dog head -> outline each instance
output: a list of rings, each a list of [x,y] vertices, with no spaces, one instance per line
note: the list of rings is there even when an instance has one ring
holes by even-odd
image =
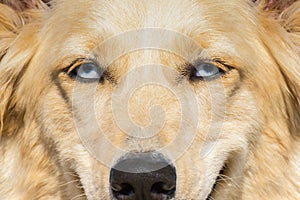
[[[273,163],[268,156],[280,154],[279,147],[289,152],[291,141],[299,135],[299,51],[298,28],[299,5],[292,6],[280,16],[263,12],[265,7],[249,0],[229,1],[139,1],[57,0],[50,7],[42,6],[34,13],[17,14],[11,10],[4,11],[1,32],[7,34],[1,43],[0,86],[1,109],[0,113],[2,138],[16,137],[16,134],[22,134],[23,142],[33,149],[29,140],[46,147],[60,168],[77,174],[87,199],[173,199],[182,199],[239,198],[243,188],[253,188],[261,176],[260,168]],[[280,139],[280,145],[273,148],[266,145]],[[266,157],[263,164],[256,163],[261,157]],[[263,175],[274,180],[273,173]],[[264,188],[267,194],[272,191]]]

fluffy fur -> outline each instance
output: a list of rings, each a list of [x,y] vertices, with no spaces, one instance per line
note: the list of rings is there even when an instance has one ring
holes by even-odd
[[[107,77],[104,83],[96,86],[95,107],[95,114],[105,135],[114,145],[126,150],[137,152],[154,151],[172,142],[178,131],[181,118],[179,105],[170,92],[160,87],[146,86],[136,91],[129,102],[131,119],[138,124],[146,126],[149,122],[148,108],[159,103],[163,107],[166,115],[164,126],[155,137],[147,140],[130,137],[114,123],[113,112],[109,106],[114,88],[123,86],[121,77],[140,66],[153,63],[169,66],[179,74],[177,67],[184,66],[188,59],[184,59],[179,55],[155,49],[138,49],[133,52],[126,52],[129,45],[143,46],[143,40],[120,41],[106,46],[102,42],[128,31],[150,28],[163,29],[179,33],[192,40],[203,49],[203,59],[219,59],[232,67],[231,71],[221,79],[226,98],[226,113],[222,123],[222,129],[219,137],[206,137],[208,125],[217,126],[219,121],[211,123],[211,102],[209,91],[202,82],[181,81],[181,86],[191,88],[195,95],[200,110],[196,136],[184,154],[174,161],[177,173],[176,200],[205,200],[211,191],[221,168],[226,165],[225,170],[211,195],[212,199],[218,200],[289,199],[300,199],[300,66],[300,1],[284,3],[244,0],[199,0],[187,1],[183,0],[165,1],[128,0],[116,1],[94,0],[56,0],[48,7],[42,2],[27,1],[33,6],[13,6],[14,10],[0,3],[0,195],[2,200],[23,199],[86,199],[90,200],[103,199],[111,199],[109,180],[110,167],[97,160],[87,151],[77,133],[74,116],[79,118],[79,126],[86,130],[92,129],[90,122],[85,120],[90,114],[82,112],[88,107],[85,100],[89,98],[89,94],[82,93],[81,102],[73,102],[73,88],[86,88],[86,83],[78,83],[67,75],[66,69],[79,58],[92,58],[106,66]],[[164,40],[154,35],[147,35],[147,40],[170,44],[175,52],[188,51],[189,43],[168,38]],[[205,149],[210,142],[215,146],[205,158],[199,158],[200,149]],[[142,70],[136,79],[151,76],[155,77],[159,72]],[[116,152],[100,150],[111,159],[119,159]],[[111,62],[110,55],[125,51],[122,56]],[[166,78],[175,80],[176,75],[170,74]],[[14,1],[2,1],[11,6]],[[217,110],[223,106],[216,103]],[[36,9],[31,10],[23,9],[29,7]],[[77,109],[71,110],[74,103]],[[181,78],[186,80],[186,73]],[[96,134],[92,137],[103,137]]]

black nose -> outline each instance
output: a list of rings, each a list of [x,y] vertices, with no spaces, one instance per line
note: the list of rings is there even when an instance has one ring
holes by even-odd
[[[128,154],[121,159],[119,161],[111,170],[110,175],[110,181],[112,193],[114,199],[119,200],[167,200],[172,198],[175,196],[176,184],[176,173],[175,169],[163,156],[159,154],[149,153],[134,153]]]

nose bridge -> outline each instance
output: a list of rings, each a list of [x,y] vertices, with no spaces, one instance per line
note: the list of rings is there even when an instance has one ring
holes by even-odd
[[[176,75],[176,66],[185,62],[181,57],[173,53],[175,52],[170,52],[165,49],[149,49],[145,48],[145,49],[141,48],[141,49],[136,50],[127,54],[124,60],[120,62],[126,65],[127,73],[123,76],[126,80],[130,77],[127,75],[137,71],[140,73],[134,78],[137,80],[143,80],[145,83],[145,80],[151,80],[155,82],[163,82],[167,81],[172,83],[172,75]],[[129,82],[133,81],[130,78]],[[143,70],[137,70],[141,68]]]
[[[170,68],[168,71],[171,71],[171,69],[169,65],[163,61],[162,56],[165,53],[160,50],[150,49],[142,49],[135,52],[129,53],[127,60],[128,69],[127,73],[123,77],[123,83],[131,84],[131,87],[135,87],[137,88],[149,83],[153,84],[162,85],[167,85],[165,84],[171,80],[169,78],[167,81],[166,72],[166,67]]]
[[[129,54],[127,58],[128,67],[128,71],[122,78],[119,84],[119,88],[115,92],[119,98],[116,98],[120,106],[121,105],[128,107],[123,111],[128,113],[129,120],[141,128],[150,127],[161,127],[166,119],[165,119],[167,112],[170,112],[172,104],[177,102],[176,95],[173,90],[175,86],[173,82],[176,77],[174,70],[170,66],[166,66],[162,63],[161,52],[154,50],[141,50]],[[178,105],[173,108],[181,108]]]
[[[182,103],[181,94],[185,91],[180,88],[175,83],[178,72],[174,69],[175,63],[170,63],[166,62],[169,53],[163,53],[158,50],[146,50],[132,52],[118,60],[116,67],[124,63],[127,67],[126,73],[122,74],[117,86],[113,92],[112,101],[112,113],[118,129],[125,133],[128,137],[124,144],[128,150],[143,150],[151,151],[169,145],[174,139],[179,131],[181,123]],[[173,61],[175,57],[171,57]]]

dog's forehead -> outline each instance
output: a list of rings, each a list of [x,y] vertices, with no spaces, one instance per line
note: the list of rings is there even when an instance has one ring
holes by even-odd
[[[247,5],[252,1],[244,0],[228,0],[230,1],[218,0],[213,1],[207,0],[168,0],[170,1],[160,0],[151,1],[145,0],[122,0],[117,1],[97,0],[90,0],[86,1],[78,0],[67,0],[63,1],[58,1],[54,13],[58,18],[62,19],[55,22],[62,22],[64,26],[68,22],[76,27],[76,23],[80,23],[81,27],[85,24],[86,28],[90,28],[103,31],[100,33],[115,34],[134,29],[154,27],[175,30],[184,33],[189,33],[195,31],[207,31],[208,27],[212,29],[218,27],[212,27],[212,21],[214,26],[223,26],[227,21],[226,26],[230,25],[229,20],[233,23],[238,23],[239,19],[243,17],[249,17],[247,11]]]
[[[216,48],[218,53],[232,51],[233,56],[237,54],[234,50],[233,44],[229,41],[228,37],[232,37],[233,33],[240,33],[234,35],[234,40],[236,44],[241,37],[240,42],[248,36],[254,37],[246,30],[252,30],[247,28],[254,19],[252,10],[248,0],[217,0],[213,1],[209,0],[156,0],[152,1],[144,0],[118,0],[114,1],[98,0],[65,0],[56,2],[49,21],[45,28],[47,33],[55,31],[56,33],[50,35],[55,41],[60,40],[55,36],[60,35],[61,42],[55,42],[69,52],[60,54],[91,54],[95,50],[106,59],[105,63],[110,64],[111,60],[119,56],[124,52],[130,52],[131,50],[155,48],[156,49],[163,49],[181,55],[183,51],[187,54],[192,54],[202,49],[210,48],[213,52]],[[119,50],[119,52],[112,52],[112,50]],[[60,47],[53,47],[57,49],[63,49]],[[52,24],[56,24],[54,28]]]

